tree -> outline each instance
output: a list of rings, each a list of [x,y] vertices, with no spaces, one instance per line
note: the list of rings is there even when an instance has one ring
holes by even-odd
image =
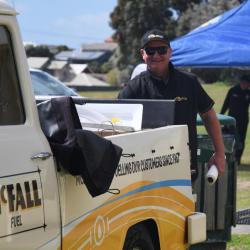
[[[130,79],[131,73],[132,73],[130,69],[131,68],[127,68],[125,69],[121,70],[123,71],[119,71],[119,73],[117,81],[118,85],[124,84],[128,82]]]
[[[237,7],[240,3],[238,0],[212,0],[207,3],[195,4],[193,3],[189,4],[187,9],[185,12],[181,13],[178,19],[178,25],[176,31],[177,38],[178,37],[183,36],[192,30],[203,24],[207,22],[213,18],[220,15],[225,12],[233,8]]]
[[[112,62],[110,61],[103,63],[100,68],[100,73],[108,73],[113,67]]]
[[[53,54],[56,54],[62,51],[71,51],[73,50],[69,48],[65,45],[60,45],[55,48],[55,53]]]
[[[186,11],[188,8],[191,2],[195,4],[198,4],[202,2],[208,2],[208,0],[203,0],[205,1],[199,0],[194,0],[190,1],[184,0],[170,0],[169,3],[170,1],[170,6],[179,14]]]
[[[112,69],[112,70],[108,72],[107,77],[107,81],[110,85],[117,86],[117,78],[118,80],[117,71],[114,69]]]
[[[35,46],[31,45],[27,45],[25,46],[26,56],[29,57],[47,57],[51,58],[55,55],[52,53],[51,53],[48,47],[49,46],[43,45]]]
[[[98,61],[90,61],[92,62],[88,63],[88,65],[91,69],[93,72],[98,73],[100,72],[100,65]]]
[[[143,34],[149,30],[155,28],[162,30],[166,30],[167,20],[171,18],[173,14],[169,9],[168,0],[119,0],[117,5],[114,10],[110,15],[111,19],[110,26],[116,30],[113,37],[118,40],[118,47],[113,58],[115,63],[113,64],[121,70],[125,68],[129,65],[135,65],[142,61],[142,58],[140,53],[141,41]]]

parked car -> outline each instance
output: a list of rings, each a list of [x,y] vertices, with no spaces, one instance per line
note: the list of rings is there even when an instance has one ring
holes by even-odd
[[[34,91],[35,96],[37,103],[50,99],[54,97],[63,96],[71,96],[77,104],[78,103],[83,103],[84,97],[82,97],[58,80],[51,75],[43,71],[31,68],[30,69],[30,73]]]
[[[80,96],[61,82],[49,74],[43,71],[35,69],[29,68],[30,72],[32,83],[37,104],[44,101],[48,100],[52,98],[63,96],[71,96],[76,104],[76,108],[81,122],[84,123],[95,123],[100,124],[104,121],[110,120],[108,118],[96,111],[86,107],[83,105],[85,97]],[[90,130],[90,128],[84,128]]]

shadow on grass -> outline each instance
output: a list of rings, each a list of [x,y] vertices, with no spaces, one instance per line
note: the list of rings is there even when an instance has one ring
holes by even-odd
[[[239,171],[250,171],[250,165],[244,164],[242,164],[238,166],[237,169]]]

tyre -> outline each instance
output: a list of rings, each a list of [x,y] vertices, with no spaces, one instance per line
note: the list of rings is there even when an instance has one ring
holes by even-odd
[[[146,228],[143,224],[139,224],[132,226],[128,231],[126,237],[124,245],[123,250],[155,250],[154,245],[149,233]]]

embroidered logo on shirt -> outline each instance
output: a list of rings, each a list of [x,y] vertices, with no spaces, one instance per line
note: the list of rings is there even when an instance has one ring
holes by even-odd
[[[231,96],[238,97],[238,95],[236,94],[234,94]]]
[[[249,95],[246,95],[246,100],[250,99],[249,98]]]
[[[187,100],[187,97],[177,97],[176,96],[175,101],[178,101]]]

